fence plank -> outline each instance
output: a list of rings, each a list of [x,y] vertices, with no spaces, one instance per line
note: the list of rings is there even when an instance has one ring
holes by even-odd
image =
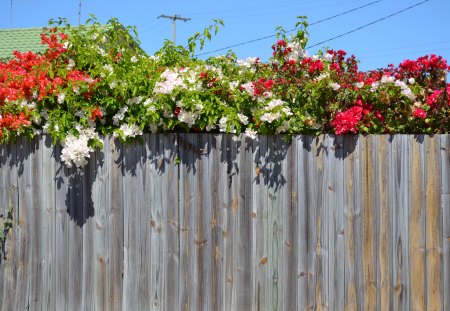
[[[363,287],[361,265],[361,247],[360,238],[361,216],[361,197],[362,193],[361,176],[361,154],[360,143],[355,136],[346,136],[344,139],[344,154],[345,158],[344,165],[344,171],[346,183],[344,191],[344,216],[345,214],[344,225],[345,253],[345,281],[346,287],[344,299],[344,305],[346,310],[363,310],[363,298],[362,289]]]
[[[426,310],[442,310],[443,300],[441,273],[442,265],[441,266],[442,246],[442,238],[441,234],[442,230],[440,199],[441,179],[440,174],[441,170],[440,151],[440,143],[437,137],[425,136],[427,167],[426,172],[426,183],[422,192],[425,193],[426,201],[425,200],[426,226],[426,279],[427,277],[426,292],[427,301]],[[411,240],[414,238],[410,236]]]
[[[0,305],[7,310],[14,310],[15,306],[15,296],[22,294],[16,291],[17,270],[17,266],[20,260],[18,249],[19,244],[18,234],[19,204],[18,181],[18,173],[20,165],[18,162],[17,151],[17,144],[9,144],[5,145],[0,145],[0,196],[1,200],[0,204],[0,212],[3,216],[2,222],[8,220],[8,212],[11,207],[13,210],[12,220],[13,226],[7,233],[3,232],[7,236],[3,248],[0,253],[0,284],[1,288],[0,293]]]
[[[281,207],[282,223],[282,246],[281,261],[282,259],[279,281],[282,285],[282,310],[297,310],[298,277],[299,273],[298,266],[299,249],[298,236],[298,210],[299,206],[298,202],[297,175],[297,138],[293,137],[289,142],[282,141],[282,149],[285,154],[281,169],[281,175],[285,178],[285,183],[282,187],[282,203]]]
[[[144,193],[143,159],[145,158],[145,148],[140,144],[137,143],[129,145],[123,145],[121,162],[123,179],[123,197],[124,219],[124,244],[123,249],[124,253],[123,290],[122,310],[128,309],[133,310],[138,310],[145,305],[147,297],[144,297],[147,286],[141,278],[149,272],[143,264],[144,256],[146,252],[145,237],[145,230],[142,226],[141,220],[145,221],[145,217],[140,213],[145,210]]]
[[[378,223],[377,227],[378,237],[378,257],[377,255],[378,265],[377,282],[379,290],[377,294],[377,305],[380,310],[392,310],[391,297],[391,265],[392,253],[390,247],[389,241],[391,237],[391,216],[390,218],[391,207],[388,202],[389,192],[389,163],[388,159],[389,155],[389,135],[380,135],[376,137],[376,156],[375,171],[376,177],[374,181],[374,185],[376,189],[378,211]]]
[[[35,140],[30,143],[26,143],[25,138],[21,138],[19,144],[17,156],[23,161],[22,171],[19,171],[18,178],[19,210],[18,216],[19,250],[19,264],[17,274],[17,284],[16,291],[23,294],[16,296],[15,303],[15,309],[25,309],[30,308],[34,309],[41,303],[36,299],[41,296],[36,282],[38,278],[42,278],[40,266],[38,260],[38,247],[40,238],[38,230],[37,221],[39,213],[36,204],[40,200],[38,188],[32,186],[36,183],[37,172],[35,171],[38,165],[40,156],[39,141]]]
[[[326,143],[328,150],[324,163],[324,169],[327,173],[327,177],[328,183],[324,185],[327,191],[325,207],[326,207],[325,213],[328,213],[328,232],[329,254],[328,268],[329,280],[329,297],[328,308],[332,310],[344,310],[344,291],[345,285],[344,280],[345,272],[344,257],[345,259],[344,246],[344,193],[343,174],[344,170],[343,159],[343,142],[344,138],[341,136],[326,136]]]
[[[236,138],[236,165],[234,169],[236,173],[236,183],[233,188],[237,198],[237,210],[233,209],[232,213],[236,219],[236,240],[234,252],[236,260],[236,279],[237,309],[244,310],[251,310],[253,301],[253,294],[254,290],[252,281],[254,262],[252,256],[254,245],[252,244],[253,228],[252,205],[252,190],[253,170],[248,168],[252,168],[253,162],[252,143],[241,136]]]
[[[426,245],[425,240],[425,212],[424,208],[425,200],[423,193],[426,171],[424,160],[424,148],[423,144],[412,140],[411,159],[411,206],[409,214],[409,232],[410,238],[409,251],[411,275],[411,291],[415,294],[411,296],[411,306],[416,310],[425,310],[426,306],[426,297],[425,252]],[[419,139],[424,139],[422,134]]]
[[[180,257],[179,240],[180,233],[179,212],[179,203],[178,192],[179,182],[178,170],[179,166],[176,162],[177,157],[178,143],[174,139],[175,135],[166,135],[158,134],[159,142],[160,158],[157,165],[161,167],[163,177],[161,181],[162,189],[169,189],[163,197],[163,204],[162,208],[166,211],[166,241],[167,245],[166,258],[164,262],[168,262],[165,266],[165,277],[164,281],[165,287],[165,294],[162,298],[164,303],[162,309],[174,310],[178,307],[179,287],[179,281],[180,277],[179,270]]]
[[[405,135],[396,135],[393,139],[393,151],[392,158],[390,162],[393,167],[390,171],[391,175],[390,177],[393,181],[393,189],[391,195],[393,201],[394,211],[393,220],[394,218],[394,241],[392,241],[394,249],[393,254],[394,261],[393,270],[394,292],[394,310],[409,310],[411,298],[410,279],[409,240],[408,236],[409,232],[408,223],[409,215],[408,208],[410,205],[410,191],[409,187],[410,173],[409,169],[411,153],[409,143],[411,142],[409,136]]]
[[[109,263],[107,271],[109,279],[109,290],[108,294],[110,298],[110,310],[121,310],[122,304],[123,283],[124,257],[123,247],[124,243],[124,228],[123,187],[121,169],[118,164],[120,160],[120,150],[122,143],[117,140],[109,137],[104,142],[110,154],[105,154],[104,164],[108,171],[107,187],[110,191],[106,194],[109,201],[107,220],[108,230],[107,236],[109,256]]]
[[[254,244],[256,256],[253,261],[255,268],[255,305],[257,310],[261,310],[266,306],[272,306],[269,289],[271,277],[268,270],[269,255],[267,246],[268,218],[268,163],[266,163],[266,158],[268,150],[268,141],[266,136],[258,136],[258,141],[254,143],[256,150],[254,155],[256,164],[255,171],[256,176],[254,189],[253,200],[254,204],[253,211],[256,211],[255,222],[255,240]]]
[[[296,159],[297,165],[297,186],[296,191],[298,194],[298,214],[296,222],[297,229],[298,251],[295,255],[298,256],[297,261],[297,284],[298,288],[297,303],[298,308],[306,310],[312,309],[314,305],[314,288],[313,275],[314,271],[313,250],[314,247],[313,242],[315,239],[313,228],[313,222],[315,218],[314,214],[316,205],[311,201],[317,197],[311,193],[316,190],[313,184],[314,180],[309,179],[315,174],[309,173],[315,168],[311,164],[313,160],[312,154],[313,154],[312,148],[313,140],[311,136],[302,135],[296,138],[297,150],[297,155]]]
[[[69,240],[71,244],[73,241],[69,239],[69,227],[70,223],[68,206],[66,201],[69,188],[69,170],[61,160],[60,157],[62,148],[59,146],[55,146],[55,153],[57,169],[56,176],[56,193],[55,197],[56,205],[56,216],[55,222],[56,226],[55,231],[55,261],[56,281],[54,285],[55,301],[55,305],[64,310],[68,310],[69,284]]]
[[[53,292],[53,285],[56,280],[56,271],[54,266],[55,260],[55,217],[56,213],[55,202],[55,182],[54,178],[56,170],[54,158],[54,147],[52,147],[50,137],[44,137],[40,139],[40,156],[38,166],[36,184],[42,185],[38,189],[41,200],[35,207],[39,212],[39,225],[38,229],[41,240],[38,246],[39,250],[39,255],[38,260],[41,267],[41,276],[38,280],[38,285],[41,289],[41,293],[36,297],[41,303],[35,310],[56,310],[55,300],[55,296]]]
[[[440,138],[440,148],[441,176],[442,180],[441,185],[442,228],[442,236],[443,246],[442,275],[443,285],[442,289],[443,297],[443,310],[450,310],[450,295],[446,294],[450,292],[450,140],[448,135],[442,135]]]
[[[211,241],[212,255],[211,278],[212,282],[211,295],[211,309],[216,310],[221,310],[225,301],[225,288],[226,284],[225,263],[225,247],[226,223],[226,218],[223,213],[224,185],[228,180],[221,178],[223,171],[220,170],[223,167],[220,154],[223,135],[210,135],[209,144],[210,148],[208,149],[209,155],[208,168],[209,172],[208,181],[210,185],[211,201]]]

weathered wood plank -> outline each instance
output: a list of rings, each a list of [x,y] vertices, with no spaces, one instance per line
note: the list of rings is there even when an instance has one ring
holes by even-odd
[[[315,259],[316,263],[315,268],[315,298],[317,310],[325,310],[329,303],[329,256],[330,248],[328,233],[328,226],[329,212],[327,204],[327,200],[329,177],[325,169],[329,150],[331,146],[330,142],[325,135],[320,135],[316,141],[317,152],[315,153],[314,164],[316,167],[316,172],[317,176],[316,183],[312,184],[317,188],[317,202],[315,220],[314,224],[316,233],[315,236]]]
[[[163,299],[165,292],[165,284],[167,272],[165,268],[167,260],[167,228],[168,224],[167,219],[167,193],[174,190],[171,186],[167,184],[167,176],[165,170],[167,165],[165,164],[164,143],[160,135],[150,135],[145,137],[148,155],[146,169],[146,180],[147,187],[146,192],[150,194],[149,201],[150,205],[148,207],[150,214],[148,218],[148,223],[150,239],[150,256],[145,259],[150,271],[149,280],[149,288],[148,295],[151,310],[160,310],[164,307],[162,298]]]
[[[5,145],[0,145],[0,199],[1,197],[0,213],[4,216],[3,221],[8,220],[8,210],[13,207],[13,228],[8,231],[4,247],[0,253],[1,257],[0,262],[0,305],[7,310],[12,310],[15,308],[14,303],[16,296],[22,294],[16,291],[17,271],[17,266],[20,259],[18,251],[18,245],[19,241],[18,236],[19,203],[18,182],[18,176],[19,166],[17,155],[17,144],[9,144]]]
[[[441,189],[441,179],[440,175],[441,171],[440,150],[440,142],[438,137],[425,136],[426,156],[426,183],[422,193],[425,193],[426,233],[426,277],[427,281],[426,286],[426,310],[442,310],[443,302],[442,281],[441,276],[442,270],[442,234],[441,207],[440,209],[441,201],[440,193]],[[414,236],[409,236],[411,242]]]
[[[297,180],[298,206],[296,226],[297,228],[297,237],[298,251],[294,254],[297,258],[297,307],[302,310],[308,310],[314,308],[314,268],[314,243],[315,239],[314,224],[316,206],[315,202],[316,196],[311,193],[317,189],[312,185],[316,182],[310,177],[315,177],[314,173],[310,172],[314,170],[313,161],[313,153],[312,148],[313,140],[311,136],[303,135],[297,137]]]
[[[166,211],[166,245],[167,249],[165,253],[166,259],[164,284],[165,290],[163,297],[163,304],[162,309],[172,310],[176,310],[178,306],[179,292],[179,282],[180,276],[179,271],[180,257],[179,240],[180,234],[179,211],[179,198],[178,194],[179,180],[179,166],[176,162],[178,155],[178,143],[174,141],[175,135],[162,135],[158,135],[159,141],[160,158],[157,164],[163,175],[162,184],[163,189],[166,189],[166,193],[163,197],[163,204],[162,208]]]
[[[361,245],[359,237],[361,222],[361,198],[362,194],[361,175],[361,157],[360,142],[356,136],[344,136],[344,179],[346,182],[344,192],[344,228],[345,250],[345,280],[346,288],[344,296],[344,302],[345,310],[363,310],[363,297],[361,289],[363,288],[361,265]]]
[[[180,254],[181,258],[180,267],[180,291],[179,310],[198,310],[203,299],[203,294],[201,286],[201,281],[199,278],[199,257],[197,244],[202,242],[197,239],[199,234],[198,230],[202,228],[198,225],[202,215],[201,202],[198,197],[199,189],[197,175],[200,163],[198,154],[194,151],[199,145],[198,136],[194,136],[186,134],[179,134],[179,155],[181,160],[180,173],[180,188],[179,192],[180,202],[180,225],[181,229],[180,238]]]
[[[393,224],[394,228],[392,246],[393,244],[393,271],[392,276],[394,295],[394,310],[409,310],[411,298],[410,282],[409,243],[410,241],[408,237],[409,233],[408,224],[410,200],[410,191],[409,187],[410,173],[409,167],[411,154],[409,145],[410,141],[408,135],[396,135],[392,137],[393,151],[391,155],[390,163],[393,167],[390,170],[390,178],[392,185],[390,196],[392,200],[393,212]]]
[[[121,161],[123,178],[123,198],[124,220],[124,244],[123,248],[124,254],[123,291],[122,309],[138,310],[147,303],[145,294],[148,286],[142,278],[149,272],[143,264],[145,260],[144,254],[146,253],[145,236],[145,228],[142,228],[141,218],[145,219],[141,214],[145,209],[146,202],[143,201],[144,187],[144,168],[145,148],[140,144],[135,143],[131,144],[123,144],[123,152]]]
[[[281,136],[267,136],[267,145],[269,146],[267,154],[266,161],[268,184],[265,186],[268,187],[268,197],[267,201],[268,215],[268,229],[266,233],[267,237],[268,261],[268,272],[271,279],[269,285],[270,308],[273,310],[282,310],[282,283],[280,282],[281,262],[280,258],[282,254],[281,251],[283,247],[282,234],[282,211],[283,201],[282,190],[284,178],[281,173],[281,168],[283,164],[283,154]]]
[[[39,142],[41,147],[37,173],[37,179],[36,184],[41,185],[38,189],[41,200],[39,206],[39,228],[40,234],[41,240],[38,246],[39,252],[38,262],[41,268],[41,274],[38,279],[40,290],[39,298],[40,304],[35,310],[56,310],[55,300],[55,296],[53,292],[53,286],[56,280],[55,259],[55,233],[56,223],[55,225],[56,215],[55,198],[56,192],[55,181],[56,165],[54,159],[54,148],[51,143],[49,135],[41,138]]]
[[[68,310],[69,284],[69,243],[74,242],[69,239],[69,228],[70,224],[69,213],[69,207],[67,203],[67,197],[69,190],[69,170],[60,159],[62,146],[57,145],[55,148],[55,153],[57,169],[56,174],[56,191],[55,200],[56,204],[55,231],[55,269],[56,281],[53,290],[55,297],[55,305],[64,310]]]
[[[224,190],[226,194],[225,206],[226,210],[226,238],[225,249],[226,247],[225,264],[227,285],[225,289],[225,309],[239,309],[239,306],[242,302],[238,288],[238,258],[241,254],[238,248],[239,231],[237,214],[239,206],[239,183],[237,156],[237,147],[234,135],[227,135],[222,142],[222,155],[226,169],[225,175],[227,179]]]
[[[377,199],[378,213],[379,220],[377,229],[378,235],[378,254],[377,258],[378,264],[377,282],[378,286],[377,300],[377,304],[380,310],[392,310],[391,297],[391,259],[392,259],[389,241],[392,234],[391,231],[392,226],[390,217],[391,207],[388,202],[389,184],[388,176],[389,176],[389,135],[378,135],[376,141],[377,145],[376,152],[376,159],[375,170],[376,174],[375,183]]]
[[[370,136],[364,138],[360,138],[362,153],[362,211],[361,209],[362,217],[361,237],[362,247],[362,267],[364,287],[364,310],[376,310],[377,295],[376,272],[376,258],[374,250],[376,243],[375,239],[377,235],[374,226],[374,220],[376,220],[376,209],[374,205],[374,195],[373,191],[374,179],[374,166],[372,137]]]
[[[409,234],[410,238],[409,251],[411,275],[411,290],[414,294],[411,297],[411,305],[414,310],[426,310],[426,291],[425,250],[426,246],[425,239],[425,211],[424,206],[425,197],[423,191],[424,187],[426,167],[424,161],[424,148],[423,144],[416,141],[411,141],[411,183],[410,187],[411,191],[411,205],[409,215]],[[419,135],[419,140],[423,140],[423,135]]]
[[[227,301],[227,288],[232,285],[232,281],[228,280],[226,272],[227,256],[227,250],[226,248],[228,236],[227,228],[228,214],[228,197],[229,193],[228,188],[229,178],[221,178],[221,176],[227,176],[226,148],[225,139],[224,135],[214,135],[212,138],[212,144],[213,148],[210,155],[210,178],[213,209],[212,223],[214,228],[212,234],[214,253],[213,258],[212,277],[213,281],[212,300],[213,309],[221,310],[225,309],[227,304],[230,305],[231,301]]]
[[[337,136],[327,135],[325,139],[325,143],[328,149],[324,163],[324,169],[327,173],[327,184],[324,184],[327,192],[325,205],[328,216],[328,231],[329,259],[328,263],[329,285],[328,293],[329,293],[328,309],[332,310],[344,310],[345,269],[344,260],[345,256],[344,225],[344,185],[343,180],[344,166],[343,158],[344,154],[343,150],[344,136]]]
[[[33,176],[36,176],[34,170],[39,159],[39,142],[35,140],[29,143],[23,138],[20,137],[17,150],[17,155],[21,162],[22,170],[19,170],[18,179],[19,208],[18,231],[18,235],[19,243],[18,247],[19,255],[19,263],[17,273],[17,280],[16,291],[22,294],[15,297],[15,309],[36,308],[35,302],[37,297],[36,288],[36,283],[39,266],[37,259],[37,246],[39,238],[35,236],[37,229],[36,218],[36,206],[40,200],[38,196],[36,203],[33,197],[37,188],[33,187]]]
[[[327,189],[327,177],[324,171],[324,159],[326,159],[326,154],[325,135],[320,135],[315,138],[312,143],[311,154],[308,160],[309,165],[312,169],[308,171],[308,178],[311,182],[308,189],[308,195],[312,196],[311,200],[311,206],[314,210],[311,216],[308,227],[310,231],[307,235],[310,237],[311,245],[307,252],[311,254],[309,258],[310,262],[308,266],[313,268],[313,278],[308,281],[308,289],[312,289],[308,293],[308,303],[307,307],[319,310],[323,310],[327,308],[328,298],[328,275],[326,275],[328,268],[328,224],[327,211],[325,206]]]
[[[281,267],[279,281],[282,286],[282,310],[298,310],[297,302],[298,286],[298,254],[299,250],[298,237],[298,210],[297,167],[297,138],[293,137],[287,142],[282,140],[282,148],[284,155],[281,170],[281,175],[285,178],[285,183],[280,189],[282,197],[281,211],[282,219],[282,239],[281,254],[280,258],[281,262]]]
[[[105,151],[110,153],[105,155],[104,164],[107,169],[107,180],[104,181],[109,192],[105,194],[107,196],[108,204],[107,224],[108,228],[106,245],[109,255],[107,273],[109,280],[109,289],[107,293],[109,296],[109,306],[110,310],[122,310],[123,277],[124,265],[124,254],[123,250],[124,240],[124,214],[123,191],[123,182],[121,170],[119,165],[120,161],[120,150],[123,144],[116,139],[105,137],[104,143],[107,149]]]
[[[268,219],[268,164],[266,160],[269,146],[267,136],[260,135],[253,145],[255,150],[254,154],[255,164],[253,168],[255,171],[255,180],[253,194],[253,205],[255,238],[253,244],[255,248],[255,253],[256,257],[252,260],[255,267],[254,302],[257,311],[266,308],[272,308],[271,299],[269,291],[271,276],[268,270],[269,258],[267,236],[269,228]]]
[[[442,267],[442,275],[443,285],[442,289],[443,297],[443,310],[450,310],[450,295],[446,294],[450,292],[450,140],[449,135],[442,135],[440,145],[441,179],[442,177],[441,186],[442,228],[443,254]]]
[[[234,185],[233,190],[237,199],[237,209],[232,211],[236,221],[236,233],[235,231],[236,240],[234,252],[236,265],[236,276],[235,281],[236,285],[236,308],[242,310],[251,310],[252,306],[254,289],[252,280],[254,259],[252,257],[253,249],[252,238],[253,234],[252,201],[252,194],[251,190],[252,184],[253,170],[246,167],[251,168],[253,165],[252,143],[241,136],[236,138],[235,144],[236,146],[236,155],[234,168],[236,185]]]

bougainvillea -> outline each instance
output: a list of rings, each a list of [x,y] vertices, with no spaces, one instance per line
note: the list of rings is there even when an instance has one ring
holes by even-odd
[[[104,26],[93,20],[78,27],[72,27],[63,20],[42,31],[41,40],[47,48],[43,54],[15,52],[11,60],[0,63],[0,142],[6,142],[22,135],[30,137],[47,133],[63,146],[62,159],[68,166],[83,166],[92,151],[101,144],[101,135],[113,135],[124,140],[136,138],[144,133],[169,132],[212,132],[237,133],[253,139],[258,134],[312,134],[327,133],[338,134],[419,133],[450,133],[450,85],[446,81],[450,67],[441,56],[427,55],[414,60],[406,60],[398,65],[365,72],[359,71],[357,58],[341,50],[321,50],[315,55],[309,55],[305,48],[307,41],[306,20],[301,20],[297,25],[300,29],[295,36],[288,37],[283,29],[278,28],[278,39],[272,47],[273,57],[264,63],[258,58],[238,59],[233,52],[204,60],[195,58],[194,51],[198,41],[202,45],[210,36],[211,27],[189,39],[187,47],[176,46],[168,40],[156,55],[149,56],[139,48],[137,34],[132,27],[125,28],[114,18]]]

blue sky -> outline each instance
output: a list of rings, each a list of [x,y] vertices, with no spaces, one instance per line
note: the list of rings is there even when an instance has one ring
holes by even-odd
[[[177,44],[186,44],[188,37],[212,24],[212,18],[224,19],[225,25],[211,42],[206,44],[202,52],[212,51],[276,34],[275,30],[279,25],[288,30],[293,29],[299,15],[306,15],[310,24],[362,6],[367,6],[350,13],[310,26],[310,46],[361,27],[363,28],[345,36],[322,44],[318,47],[308,49],[310,54],[314,54],[318,48],[327,47],[335,49],[342,49],[356,56],[360,61],[360,69],[365,70],[384,67],[390,63],[397,65],[404,59],[414,59],[420,56],[433,53],[439,55],[450,61],[450,25],[448,15],[450,11],[450,0],[429,0],[413,8],[369,26],[362,26],[424,1],[422,0],[358,0],[301,0],[215,1],[151,1],[81,0],[81,22],[85,21],[90,13],[94,14],[102,23],[115,16],[125,25],[137,26],[142,46],[150,55],[161,47],[165,39],[172,39],[172,21],[168,19],[157,19],[162,14],[192,18],[186,22],[177,21]],[[12,0],[12,11],[11,0],[0,0],[0,28],[13,28],[45,26],[50,18],[65,17],[72,24],[78,24],[79,8],[80,0],[42,0],[38,1],[26,0]],[[267,60],[271,54],[271,46],[276,39],[273,37],[232,48],[239,58],[252,56]],[[202,57],[225,54],[227,50],[223,50]]]

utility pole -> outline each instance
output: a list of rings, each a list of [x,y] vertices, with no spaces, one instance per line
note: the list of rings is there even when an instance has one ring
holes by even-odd
[[[186,21],[191,20],[191,18],[187,18],[179,16],[180,15],[174,15],[172,16],[164,15],[165,14],[158,16],[158,19],[161,18],[171,19],[172,20],[173,30],[173,42],[175,46],[176,44],[176,21],[179,20],[186,22]]]

